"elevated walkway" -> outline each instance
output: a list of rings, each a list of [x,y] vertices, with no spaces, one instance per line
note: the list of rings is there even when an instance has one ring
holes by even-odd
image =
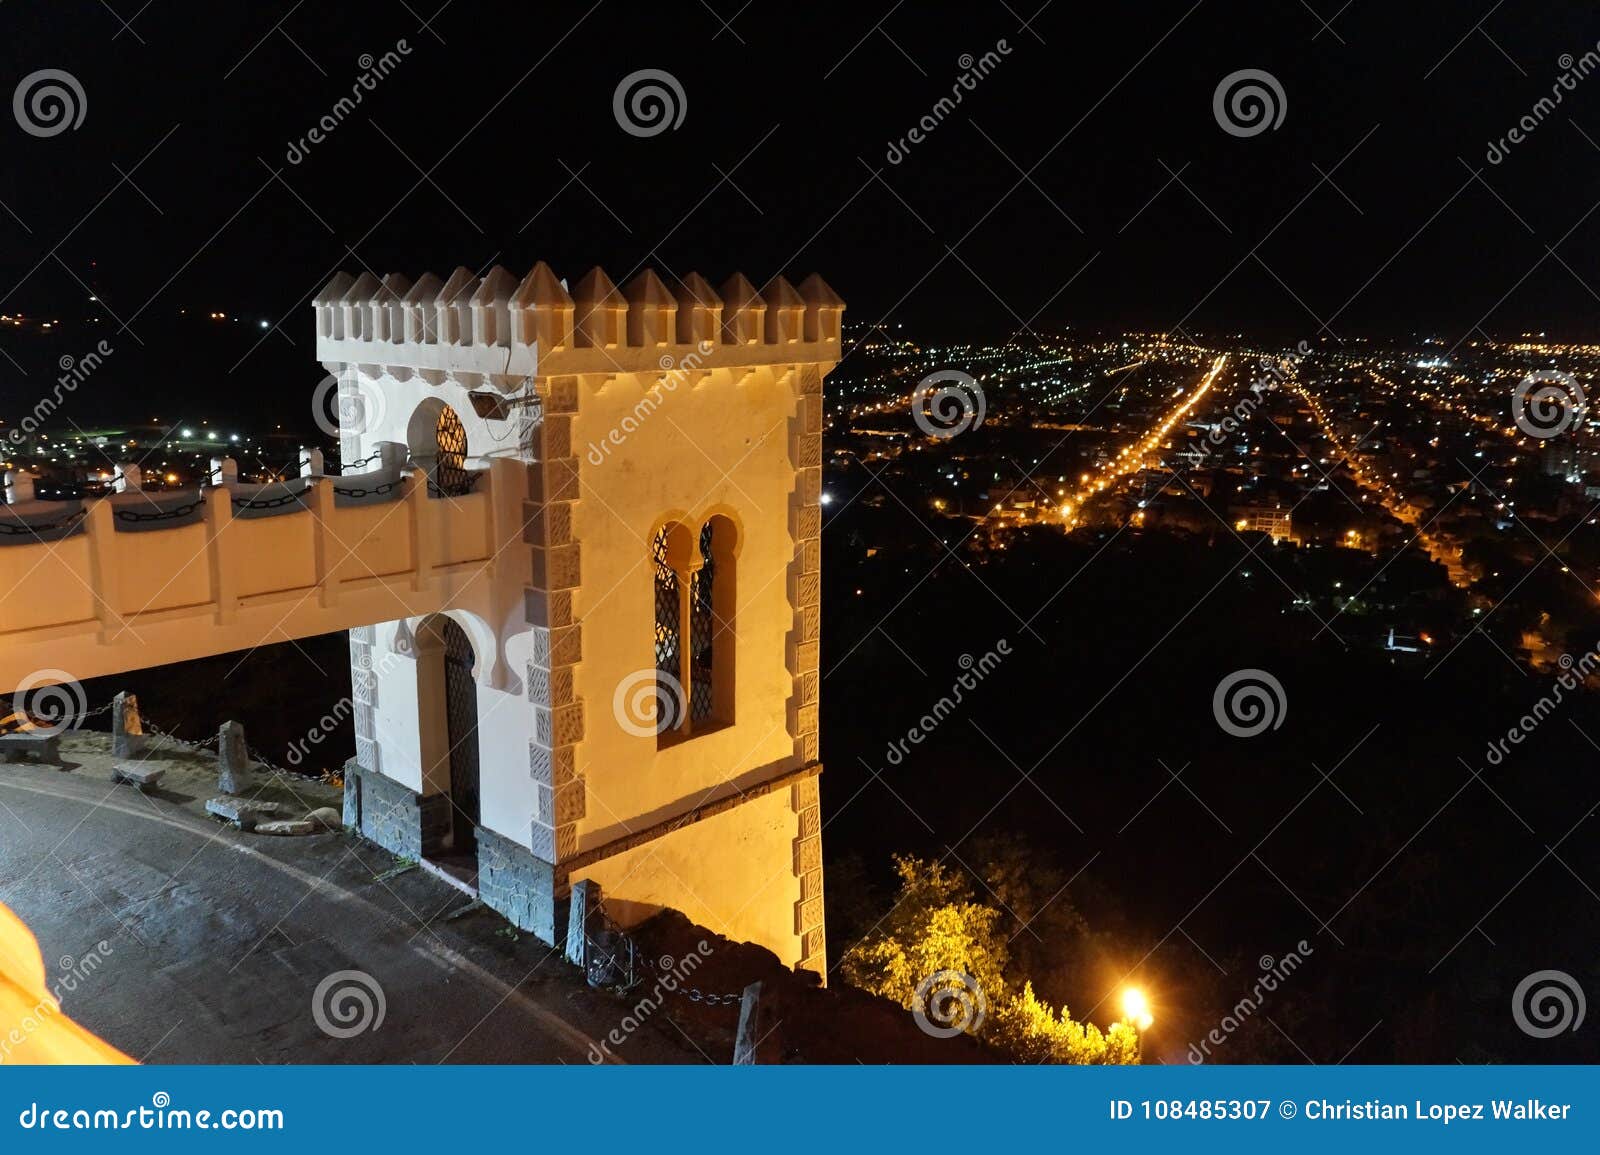
[[[83,503],[32,501],[0,507],[0,693],[8,692],[45,671],[75,680],[202,657],[485,602],[500,544],[519,540],[520,530],[495,494],[519,492],[511,472],[525,467],[507,459],[475,475],[469,492],[446,496],[431,487],[423,470],[398,468],[353,477],[315,476],[271,486],[210,486],[188,491],[122,493]]]

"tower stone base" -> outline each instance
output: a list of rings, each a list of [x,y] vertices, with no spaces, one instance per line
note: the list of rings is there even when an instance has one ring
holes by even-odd
[[[421,796],[403,785],[363,767],[353,759],[345,764],[344,825],[398,857],[421,861],[442,846],[451,824],[449,801],[446,795]],[[527,849],[480,825],[475,832],[478,848],[478,888],[480,900],[518,928],[532,934],[550,946],[558,945],[558,915],[553,867]]]
[[[426,798],[389,778],[367,769],[351,758],[344,766],[343,824],[399,857],[419,860],[436,849],[441,844],[450,822],[448,800],[442,796]]]
[[[554,868],[527,849],[481,826],[477,831],[479,899],[520,929],[529,932],[548,945],[558,945]]]

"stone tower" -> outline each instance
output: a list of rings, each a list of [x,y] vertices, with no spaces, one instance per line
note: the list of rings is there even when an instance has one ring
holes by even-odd
[[[717,932],[769,947],[787,964],[824,970],[818,738],[822,379],[839,360],[843,303],[817,275],[795,287],[779,276],[759,290],[737,273],[716,290],[696,273],[670,286],[646,269],[620,289],[598,268],[569,286],[541,262],[521,281],[497,266],[483,276],[337,276],[315,300],[319,355],[336,389],[345,462],[367,461],[341,483],[348,492],[377,491],[407,464],[426,479],[431,500],[374,505],[361,556],[382,558],[386,538],[410,553],[413,585],[433,583],[441,610],[351,630],[357,752],[346,773],[346,821],[383,846],[432,866],[547,943],[557,941],[560,905],[580,878],[599,884],[608,916],[625,927],[669,906]],[[473,540],[445,556],[488,556],[488,562],[448,563],[425,556],[444,528]]]

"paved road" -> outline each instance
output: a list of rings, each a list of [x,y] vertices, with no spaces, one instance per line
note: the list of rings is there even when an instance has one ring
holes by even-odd
[[[199,813],[209,784],[204,759],[178,760],[158,796],[111,784],[104,737],[72,734],[62,744],[69,768],[0,764],[0,898],[35,930],[53,983],[108,944],[95,969],[62,999],[68,1013],[135,1058],[152,1063],[588,1062],[592,1042],[618,1027],[627,1008],[609,994],[589,990],[563,960],[481,907],[459,915],[468,898],[421,869],[383,878],[396,864],[389,855],[344,833],[278,839],[233,830]],[[329,974],[359,970],[381,988],[382,1023],[345,1039],[325,1033],[313,1012],[313,995]],[[648,1023],[614,1051],[629,1062],[699,1062],[707,1060],[668,1023]]]

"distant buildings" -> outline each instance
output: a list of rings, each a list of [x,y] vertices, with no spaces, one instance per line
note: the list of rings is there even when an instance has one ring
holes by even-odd
[[[1236,510],[1235,528],[1241,532],[1259,532],[1270,536],[1274,541],[1293,540],[1290,510],[1278,507],[1246,506]]]

